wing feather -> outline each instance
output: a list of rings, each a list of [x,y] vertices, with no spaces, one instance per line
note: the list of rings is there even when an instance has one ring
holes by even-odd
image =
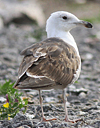
[[[22,55],[24,55],[24,58],[20,66],[19,71],[19,78],[18,82],[15,84],[15,88],[16,86],[19,88],[31,88],[38,89],[49,86],[52,86],[52,88],[58,84],[62,86],[62,88],[70,84],[74,77],[74,75],[78,69],[79,68],[80,60],[80,59],[75,50],[72,46],[66,43],[61,39],[57,38],[49,38],[39,43],[35,44],[28,48],[23,51],[22,50]],[[22,82],[21,80],[25,74],[26,75],[28,76]],[[37,78],[33,76],[38,76]]]

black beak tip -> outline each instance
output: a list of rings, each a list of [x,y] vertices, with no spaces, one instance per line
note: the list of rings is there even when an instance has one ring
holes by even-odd
[[[90,23],[88,21],[86,25],[85,23],[85,27],[90,28],[92,28],[94,26]]]

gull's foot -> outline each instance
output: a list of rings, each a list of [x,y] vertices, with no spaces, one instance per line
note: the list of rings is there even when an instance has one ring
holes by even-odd
[[[82,119],[71,120],[67,118],[65,118],[65,121],[68,122],[75,123],[79,121],[82,121],[84,119],[80,118]]]
[[[47,119],[44,117],[42,118],[42,122],[50,121],[57,120],[57,118],[53,118]]]

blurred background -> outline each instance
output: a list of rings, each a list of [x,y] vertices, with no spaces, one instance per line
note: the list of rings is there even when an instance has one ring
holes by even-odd
[[[97,20],[94,18],[99,18],[100,20],[99,14],[100,16],[100,1],[98,0],[0,0],[0,15],[3,19],[6,24],[12,19],[21,17],[22,14],[24,14],[28,17],[26,18],[30,18],[30,20],[37,20],[38,24],[40,25],[40,24],[42,25],[52,12],[61,10],[66,11],[68,11],[75,14],[76,15],[80,18],[85,18],[91,20]],[[40,19],[42,20],[38,21]],[[17,18],[17,20],[16,23],[18,20]],[[36,16],[37,15],[39,16]],[[39,18],[40,17],[42,18]]]
[[[44,13],[47,19],[49,17],[50,13],[53,13],[51,12],[62,10],[70,12],[76,15],[78,15],[76,16],[82,19],[94,19],[98,17],[100,17],[100,1],[98,0],[49,0],[51,1],[47,0],[49,1],[43,0],[39,0],[40,3],[43,9]]]
[[[37,22],[39,26],[44,27],[42,26],[46,24],[45,23],[46,19],[49,17],[52,12],[58,11],[63,10],[61,11],[66,11],[70,12],[74,14],[78,17],[82,19],[86,19],[92,22],[99,22],[100,18],[100,1],[98,0],[0,0],[0,25],[2,28],[3,24],[6,25],[10,24],[10,22],[17,23],[23,23],[21,24],[29,23],[29,24],[36,21]]]

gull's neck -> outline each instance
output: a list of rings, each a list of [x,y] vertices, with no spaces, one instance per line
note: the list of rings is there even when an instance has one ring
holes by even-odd
[[[50,33],[51,32],[48,33],[47,31],[47,36],[48,38],[53,37],[57,37],[62,39],[67,43],[71,45],[75,48],[76,51],[78,56],[79,56],[79,52],[75,41],[73,37],[70,33],[71,32],[59,31],[53,31]]]

